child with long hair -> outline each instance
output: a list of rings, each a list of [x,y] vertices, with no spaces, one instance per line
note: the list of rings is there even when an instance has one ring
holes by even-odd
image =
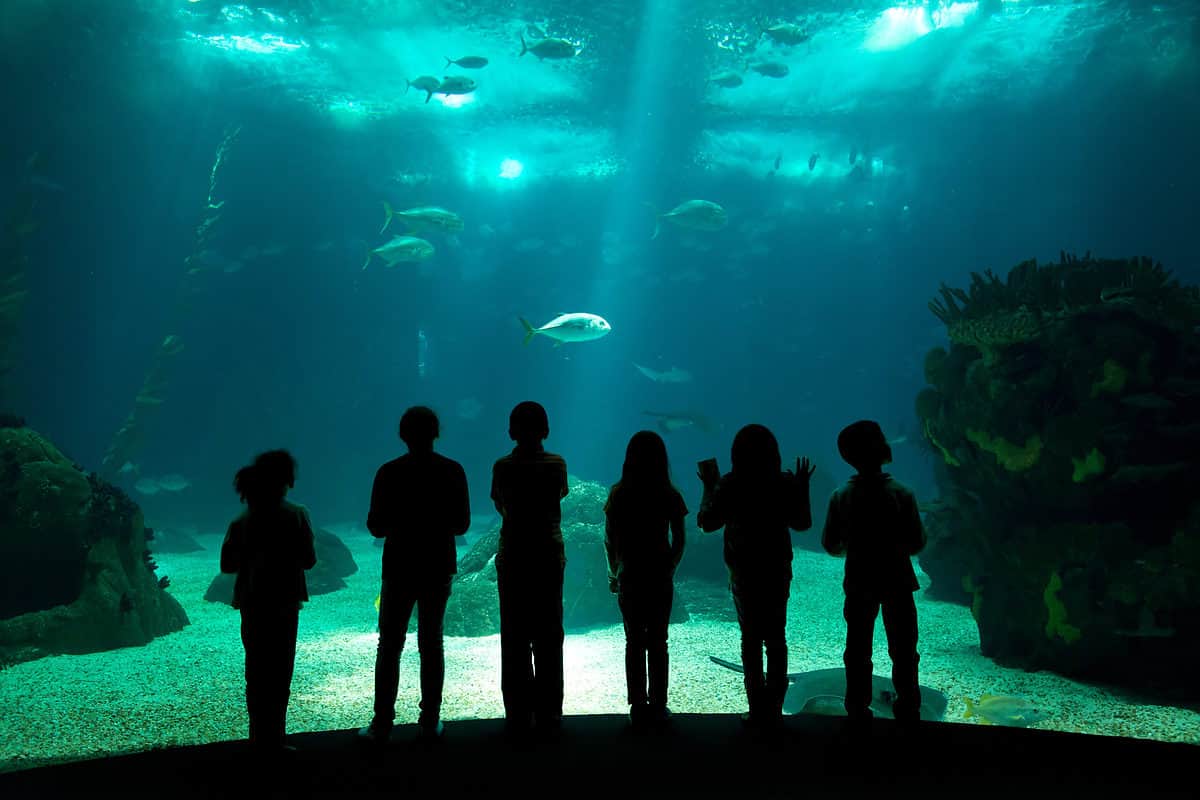
[[[306,508],[285,500],[288,490],[294,486],[296,471],[295,459],[285,449],[261,453],[252,464],[237,471],[233,486],[247,508],[230,524],[221,549],[221,572],[237,574],[232,605],[242,613],[241,635],[245,649],[246,700],[249,719],[249,738],[252,745],[269,752],[293,749],[284,745],[287,709],[294,666],[300,606],[309,599],[304,572],[316,565],[314,535]]]
[[[688,511],[683,498],[671,481],[667,451],[662,437],[646,429],[635,434],[628,443],[621,478],[611,489],[604,508],[606,516],[605,542],[610,590],[617,594],[626,633],[625,661],[631,721],[635,724],[662,722],[670,715],[667,705],[668,677],[668,626],[673,598],[673,578],[685,546],[684,521]]]

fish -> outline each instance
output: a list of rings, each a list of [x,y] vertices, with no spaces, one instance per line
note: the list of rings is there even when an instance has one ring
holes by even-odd
[[[732,71],[724,71],[713,74],[709,77],[707,82],[715,84],[723,88],[735,88],[743,84],[743,79],[740,74]]]
[[[782,154],[778,153],[774,160],[773,165],[773,172],[778,170],[781,166]]]
[[[782,62],[766,61],[764,62],[759,62],[749,65],[749,69],[765,77],[780,78],[787,76],[790,71],[789,67]]]
[[[610,324],[598,315],[582,312],[561,314],[540,327],[533,327],[523,316],[519,319],[525,331],[524,345],[528,345],[536,335],[541,334],[556,341],[555,347],[565,343],[583,342],[598,339],[608,334],[611,330]]]
[[[544,38],[527,45],[523,33],[520,37],[522,48],[519,56],[523,56],[527,52],[531,52],[541,60],[549,59],[553,60],[573,58],[578,52],[574,44],[566,40],[558,38]]]
[[[416,88],[427,93],[426,104],[430,101],[432,94],[440,89],[441,83],[435,76],[424,75],[412,80],[406,80],[406,84],[405,94],[411,88]]]
[[[859,154],[857,148],[852,147],[849,153],[849,164],[854,165],[857,160]]]
[[[395,217],[403,221],[408,232],[415,232],[434,231],[448,233],[459,233],[465,228],[462,218],[458,214],[443,208],[435,206],[415,207],[399,212],[394,211],[388,202],[384,200],[385,216],[385,222],[378,233],[383,233]]]
[[[716,203],[705,200],[694,199],[683,202],[667,213],[659,215],[655,225],[655,229],[651,239],[655,239],[659,232],[659,220],[665,219],[681,227],[694,230],[707,231],[714,231],[719,230],[727,225],[728,218],[727,213],[723,207]]]
[[[140,478],[134,485],[135,490],[142,494],[149,496],[155,495],[161,490],[156,480],[148,478]]]
[[[1013,727],[1025,727],[1045,719],[1050,715],[1046,712],[1038,708],[1026,699],[1012,696],[983,694],[978,701],[973,701],[969,698],[964,698],[966,709],[963,715],[964,719],[975,717],[985,724],[992,724]]]
[[[657,418],[657,427],[665,433],[669,433],[684,429],[693,428],[705,433],[713,432],[714,428],[712,421],[704,415],[696,412],[687,411],[658,412],[645,410],[642,414]]]
[[[820,157],[820,153],[812,153],[809,158],[808,163],[808,167],[809,171],[812,171],[817,163]]]
[[[472,69],[479,69],[487,66],[489,62],[487,58],[476,56],[467,56],[457,59],[452,59],[446,56],[446,68],[453,64],[463,68]]]
[[[190,481],[185,477],[176,473],[171,473],[157,478],[157,484],[160,489],[170,492],[179,492],[191,486]]]
[[[392,267],[401,262],[422,262],[431,257],[435,251],[434,246],[426,240],[417,237],[407,236],[397,236],[388,242],[370,251],[362,267],[365,271],[373,255],[380,257],[388,267]]]
[[[811,35],[802,27],[793,23],[780,23],[763,30],[763,34],[776,43],[789,46],[798,45],[811,39]]]
[[[687,371],[677,367],[672,367],[666,371],[657,371],[634,363],[635,368],[644,375],[651,380],[658,383],[684,383],[693,381],[693,376]]]
[[[476,81],[470,77],[456,75],[452,76],[445,76],[440,85],[434,92],[435,93],[446,95],[456,95],[467,94],[475,91],[477,87]]]
[[[830,668],[788,674],[788,684],[782,710],[788,714],[811,713],[844,716],[845,668]],[[892,681],[879,675],[872,675],[872,696],[869,707],[877,717],[894,718],[892,707],[895,697]],[[920,718],[924,720],[937,721],[943,719],[948,702],[943,693],[930,687],[920,686],[921,699]],[[745,672],[741,665],[715,657],[709,656],[713,663],[739,673]]]

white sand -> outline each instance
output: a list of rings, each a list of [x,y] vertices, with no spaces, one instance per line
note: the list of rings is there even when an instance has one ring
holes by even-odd
[[[171,591],[185,607],[192,624],[143,647],[82,656],[57,656],[17,665],[0,673],[0,770],[170,745],[204,743],[245,737],[243,662],[238,613],[225,605],[205,602],[202,597],[217,568],[218,536],[205,536],[205,553],[156,556],[162,574],[171,576]],[[1032,673],[999,667],[980,655],[977,631],[968,608],[926,600],[919,596],[921,683],[940,689],[951,699],[946,719],[963,723],[964,697],[989,693],[1021,696],[1050,711],[1038,728],[1200,743],[1200,714],[1185,709],[1131,704],[1107,691],[1044,672]],[[376,610],[381,554],[364,531],[338,529],[360,565],[344,590],[314,598],[303,610],[288,726],[292,733],[364,726],[371,716]],[[740,675],[710,663],[709,654],[739,662],[738,634],[729,603],[726,620],[696,618],[671,627],[671,707],[678,712],[741,712],[746,708]],[[841,614],[841,561],[797,550],[789,620],[790,672],[840,666],[844,626]],[[567,637],[565,647],[565,712],[570,715],[624,713],[623,634],[619,625]],[[447,673],[443,717],[448,720],[503,716],[499,685],[499,636],[450,639],[446,643]],[[397,724],[415,721],[420,693],[415,636],[411,636],[402,659]],[[881,623],[875,632],[875,673],[891,674]]]

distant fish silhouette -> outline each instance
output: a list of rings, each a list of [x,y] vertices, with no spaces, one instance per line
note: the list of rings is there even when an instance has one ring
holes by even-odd
[[[819,153],[814,153],[810,155],[808,162],[808,167],[809,171],[812,171],[819,159],[820,155]]]

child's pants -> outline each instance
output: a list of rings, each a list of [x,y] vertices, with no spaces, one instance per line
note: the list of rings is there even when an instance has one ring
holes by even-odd
[[[892,712],[897,720],[914,720],[919,718],[920,694],[917,673],[919,657],[916,649],[918,633],[915,603],[911,592],[881,597],[864,594],[847,594],[844,605],[844,615],[847,625],[847,636],[844,660],[846,671],[845,709],[850,717],[857,718],[869,716],[873,692],[872,645],[875,621],[881,609],[892,663],[892,678],[896,694]]]

